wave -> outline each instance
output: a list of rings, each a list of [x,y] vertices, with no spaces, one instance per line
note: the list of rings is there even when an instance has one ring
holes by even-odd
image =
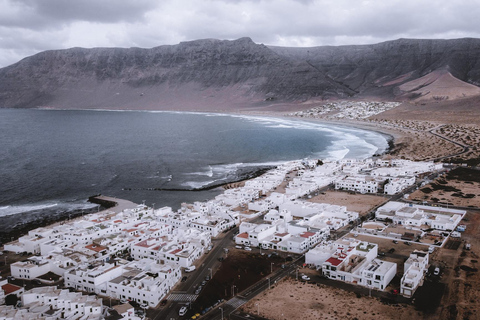
[[[345,147],[343,149],[333,150],[328,152],[328,155],[327,160],[339,160],[345,158],[345,157],[350,151],[351,150]]]
[[[34,211],[42,210],[55,207],[59,204],[55,203],[52,203],[52,204],[23,205],[15,206],[11,206],[1,207],[0,210],[0,216],[5,216]]]
[[[188,187],[192,190],[197,190],[206,189],[219,186],[226,184],[256,177],[277,166],[284,164],[286,161],[276,161],[272,162],[246,163],[218,164],[213,164],[208,166],[205,171],[186,173],[186,175],[192,176],[199,175],[207,176],[213,179],[204,180],[186,181],[181,184],[181,186]]]
[[[79,210],[86,210],[98,207],[98,205],[86,202],[74,203],[65,202],[61,203],[36,203],[32,204],[18,205],[6,206],[0,207],[0,217],[26,213],[37,211],[50,210],[54,209],[56,211],[66,211],[64,212]]]
[[[195,190],[198,189],[202,189],[209,186],[214,184],[218,184],[220,182],[217,180],[211,180],[207,181],[188,181],[181,184],[181,185]]]

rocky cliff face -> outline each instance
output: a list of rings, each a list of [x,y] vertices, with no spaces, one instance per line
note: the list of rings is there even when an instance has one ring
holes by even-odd
[[[124,49],[118,48],[70,49],[43,52],[0,70],[0,107],[33,107],[44,106],[67,108],[189,109],[217,109],[221,106],[232,105],[239,107],[270,101],[295,101],[316,98],[324,99],[341,98],[417,99],[428,94],[418,88],[430,85],[427,75],[433,72],[449,73],[467,86],[476,86],[480,84],[480,39],[439,40],[413,40],[403,39],[372,45],[331,47],[297,48],[268,47],[254,42],[248,38],[242,38],[234,41],[200,40],[149,49],[134,48]],[[417,81],[424,76],[427,81]]]

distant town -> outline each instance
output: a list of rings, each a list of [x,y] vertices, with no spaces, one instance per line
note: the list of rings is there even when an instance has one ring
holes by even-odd
[[[1,280],[0,301],[0,319],[142,319],[146,318],[163,319],[167,316],[216,319],[248,302],[251,289],[244,294],[235,292],[236,285],[225,287],[225,297],[199,310],[195,303],[227,257],[235,252],[246,251],[264,258],[278,258],[268,266],[278,272],[276,282],[289,276],[301,281],[310,281],[310,276],[298,269],[333,280],[352,284],[376,291],[390,290],[390,284],[400,268],[404,272],[395,293],[410,299],[431,272],[437,276],[443,271],[437,266],[432,269],[430,255],[450,241],[459,238],[466,227],[461,222],[467,212],[462,209],[427,205],[419,201],[409,201],[409,194],[449,170],[443,164],[396,159],[344,159],[336,161],[306,160],[287,162],[258,177],[230,187],[212,200],[182,205],[178,212],[169,207],[155,208],[101,196],[97,200],[124,204],[103,211],[53,225],[32,230],[17,240],[4,245],[5,264],[9,266],[8,276]],[[339,194],[379,195],[384,201],[366,214],[348,210],[346,205],[310,201],[328,189]],[[379,250],[379,243],[415,245],[405,262],[389,262]],[[270,276],[260,276],[265,284],[262,290],[270,289]],[[177,287],[188,281],[188,288],[179,292]],[[12,255],[20,258],[10,261]]]

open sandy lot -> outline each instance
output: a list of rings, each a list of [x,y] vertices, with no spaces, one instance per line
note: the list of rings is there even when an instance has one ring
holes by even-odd
[[[372,195],[352,194],[347,192],[341,191],[327,191],[316,196],[308,200],[316,203],[326,203],[338,205],[342,206],[346,206],[349,211],[353,211],[358,212],[360,216],[364,216],[374,208],[388,201],[388,198],[380,196]]]
[[[275,288],[265,292],[249,302],[243,308],[243,310],[253,315],[259,315],[265,318],[273,320],[279,320],[302,319],[308,320],[325,319],[398,319],[405,318],[416,319],[421,317],[421,313],[415,310],[413,306],[409,305],[386,305],[376,298],[363,296],[359,297],[354,293],[322,285],[310,284],[303,282],[298,282],[292,279],[288,279],[278,284]]]

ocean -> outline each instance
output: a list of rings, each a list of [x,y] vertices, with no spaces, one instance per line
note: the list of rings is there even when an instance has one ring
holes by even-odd
[[[3,222],[0,226],[0,235],[9,234],[27,224],[32,226],[46,219],[50,221],[71,215],[97,210],[97,206],[87,202],[89,196],[100,194],[126,199],[158,208],[166,205],[178,210],[182,202],[206,201],[223,192],[219,185],[252,176],[260,170],[270,168],[285,161],[308,158],[339,159],[344,157],[363,158],[384,152],[388,147],[388,137],[379,133],[352,128],[292,119],[206,113],[135,111],[53,110],[26,109],[0,109],[0,218]]]

